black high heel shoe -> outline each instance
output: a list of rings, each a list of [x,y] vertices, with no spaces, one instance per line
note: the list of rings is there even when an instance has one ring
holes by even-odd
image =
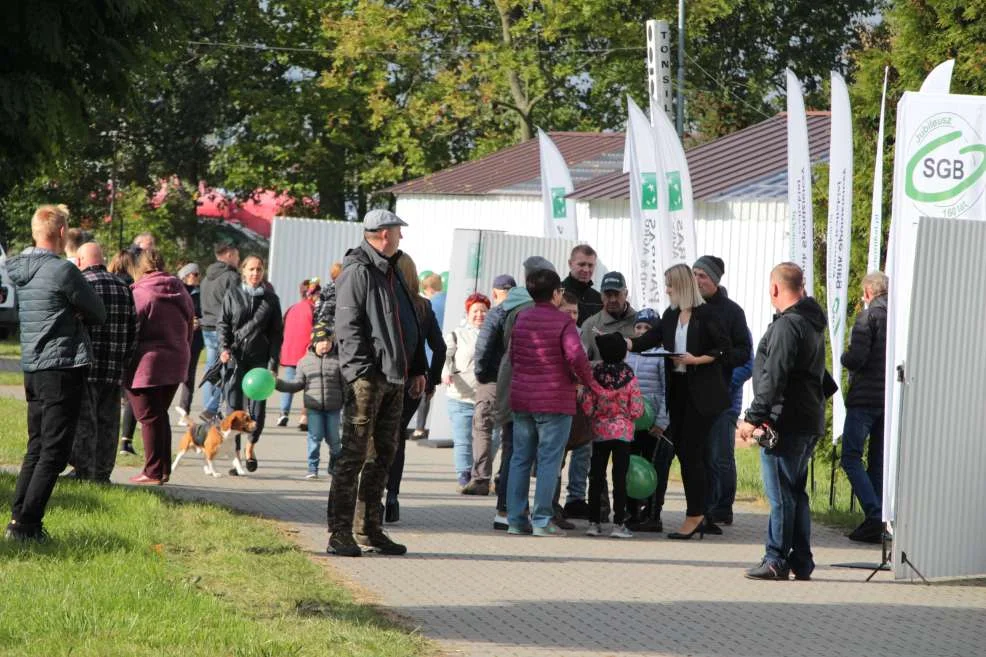
[[[687,534],[679,532],[672,532],[666,535],[668,539],[677,540],[690,540],[698,532],[700,540],[704,539],[705,531],[705,520],[704,517],[693,530]]]

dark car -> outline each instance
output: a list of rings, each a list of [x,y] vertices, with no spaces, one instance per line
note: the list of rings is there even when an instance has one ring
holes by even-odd
[[[5,339],[10,335],[16,332],[19,323],[16,302],[16,289],[7,273],[6,264],[6,254],[0,246],[0,339]]]

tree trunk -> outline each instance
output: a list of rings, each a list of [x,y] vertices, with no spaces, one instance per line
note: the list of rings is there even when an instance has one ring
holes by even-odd
[[[521,120],[518,126],[520,141],[526,141],[532,138],[533,132],[530,116],[532,104],[528,95],[523,87],[518,71],[509,68],[506,73],[511,96],[513,101],[512,105],[505,105],[519,114]],[[512,15],[509,3],[504,0],[497,0],[496,5],[500,17],[502,42],[509,49],[513,47],[513,41],[511,33],[511,28],[515,19]]]

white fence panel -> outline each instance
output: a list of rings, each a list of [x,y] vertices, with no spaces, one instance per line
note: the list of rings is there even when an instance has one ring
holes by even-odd
[[[269,278],[281,300],[282,309],[285,310],[300,299],[298,289],[300,282],[313,276],[328,280],[331,266],[334,262],[341,262],[346,251],[358,245],[363,238],[362,223],[296,218],[276,217],[273,222],[270,246]]]

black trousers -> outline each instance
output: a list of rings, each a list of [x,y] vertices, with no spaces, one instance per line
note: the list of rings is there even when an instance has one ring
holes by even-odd
[[[242,389],[242,381],[248,371],[255,368],[266,368],[267,363],[250,363],[242,364],[238,367],[236,379],[232,383],[226,394],[227,413],[237,410],[245,410],[257,424],[254,432],[248,436],[249,443],[255,444],[259,441],[265,425],[266,413],[266,400],[252,400],[246,397]],[[241,450],[241,436],[238,432],[235,436],[235,450]]]
[[[180,389],[180,395],[179,406],[187,412],[190,412],[190,409],[196,384],[196,371],[199,358],[203,347],[199,345],[197,349],[192,349],[186,379]]]
[[[513,422],[507,422],[501,426],[501,459],[499,472],[495,484],[497,500],[496,505],[497,511],[503,514],[507,513],[506,500],[506,494],[509,477],[510,462],[512,457],[513,447],[512,434],[513,436]]]
[[[627,496],[626,489],[626,479],[630,454],[630,443],[619,440],[593,441],[589,478],[588,502],[590,522],[600,523],[602,494],[606,487],[606,469],[612,455],[613,523],[618,526],[626,521]]]
[[[71,455],[88,367],[60,370],[45,370],[24,373],[25,394],[28,406],[28,445],[16,483],[12,506],[12,520],[27,532],[40,529],[46,508],[59,474],[66,466]]]
[[[669,398],[670,432],[681,468],[682,477],[686,498],[688,516],[701,516],[705,513],[706,481],[706,472],[704,446],[716,416],[702,415],[696,407],[688,388],[686,373],[672,373]]]

